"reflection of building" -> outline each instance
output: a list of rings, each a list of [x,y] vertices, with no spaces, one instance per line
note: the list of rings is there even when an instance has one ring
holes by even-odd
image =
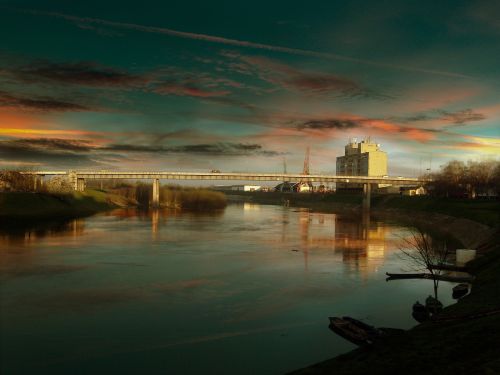
[[[345,155],[337,157],[336,164],[336,175],[357,176],[382,176],[387,175],[387,155],[384,151],[380,150],[380,144],[372,143],[370,138],[365,138],[362,142],[358,143],[356,139],[351,139],[345,147]],[[358,186],[338,183],[337,188],[356,187]]]
[[[376,271],[384,259],[386,250],[386,231],[387,227],[379,225],[377,222],[370,222],[369,215],[364,215],[362,218],[358,217],[337,217],[335,225],[336,252],[341,251],[343,262],[352,268],[356,269],[364,276]]]

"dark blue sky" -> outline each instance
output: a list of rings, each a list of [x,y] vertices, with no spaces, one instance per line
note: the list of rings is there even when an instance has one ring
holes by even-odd
[[[500,3],[493,1],[413,1],[245,2],[223,1],[216,2],[36,1],[0,1],[0,167],[23,166],[38,168],[92,168],[205,169],[279,171],[285,157],[291,170],[299,171],[306,147],[311,145],[311,171],[334,173],[336,158],[349,138],[371,136],[388,152],[390,174],[414,175],[432,159],[435,167],[451,159],[499,158],[500,150],[499,120],[500,116]]]

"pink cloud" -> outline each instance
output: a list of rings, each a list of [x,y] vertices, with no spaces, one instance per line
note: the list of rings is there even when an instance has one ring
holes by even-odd
[[[154,92],[164,95],[171,95],[184,96],[204,98],[216,97],[220,97],[229,95],[231,91],[225,90],[216,90],[212,91],[203,89],[198,87],[185,85],[176,83],[168,83],[155,87]]]

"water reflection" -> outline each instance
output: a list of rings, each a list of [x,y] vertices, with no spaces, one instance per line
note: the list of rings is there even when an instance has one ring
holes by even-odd
[[[392,242],[405,229],[356,214],[324,214],[286,207],[242,204],[228,206],[225,211],[213,213],[197,213],[172,210],[119,210],[53,225],[0,227],[1,304],[0,320],[10,324],[1,327],[0,356],[6,358],[5,373],[75,373],[75,369],[99,368],[100,372],[142,373],[147,362],[147,372],[155,373],[280,374],[323,360],[352,348],[349,343],[332,335],[325,327],[328,316],[355,316],[377,326],[410,327],[414,322],[408,312],[408,306],[427,293],[428,284],[404,280],[397,284],[386,284],[384,272],[377,273],[378,268],[400,267],[402,262],[391,255],[396,249]]]
[[[34,243],[46,237],[54,238],[65,237],[71,237],[75,238],[83,235],[85,228],[85,219],[80,218],[78,219],[71,219],[40,221],[35,222],[14,220],[0,223],[0,242],[1,248],[6,248],[12,245],[23,243],[25,244]]]
[[[235,227],[234,229],[242,232],[249,231],[262,232],[271,227],[276,229],[265,236],[256,235],[254,241],[281,248],[301,251],[303,255],[304,270],[308,270],[310,253],[321,250],[331,250],[340,255],[344,264],[364,277],[378,270],[386,255],[388,239],[392,227],[371,219],[369,214],[345,214],[341,215],[310,212],[308,209],[293,209],[282,206],[279,219],[266,219],[261,212],[262,206],[257,204],[242,203],[243,214],[247,219],[244,226]],[[0,227],[0,248],[6,249],[15,244],[29,245],[38,243],[42,238],[50,238],[53,245],[61,245],[69,238],[76,239],[87,234],[107,236],[106,230],[99,227],[86,228],[86,219],[74,219],[68,221],[31,224],[10,223]],[[125,220],[150,226],[152,241],[165,240],[171,233],[169,226],[169,219],[199,220],[209,218],[217,219],[225,215],[224,211],[198,213],[167,209],[143,210],[133,208],[115,210],[99,215],[110,220]],[[279,238],[275,238],[271,233],[279,233]]]

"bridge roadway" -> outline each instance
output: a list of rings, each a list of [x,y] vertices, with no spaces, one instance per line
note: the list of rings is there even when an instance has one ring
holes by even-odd
[[[413,185],[423,184],[426,180],[417,178],[401,177],[351,176],[325,175],[313,175],[274,173],[256,173],[252,172],[238,173],[230,173],[222,172],[218,173],[190,172],[162,172],[154,171],[150,172],[144,171],[135,172],[125,171],[114,172],[108,171],[33,171],[24,173],[40,176],[55,175],[66,175],[71,181],[76,191],[83,191],[85,188],[85,181],[88,179],[153,179],[153,205],[159,205],[159,195],[160,179],[180,180],[205,180],[260,181],[271,181],[278,182],[282,181],[297,182],[303,182],[357,184],[363,184],[364,195],[363,206],[369,210],[371,185],[376,184]]]

